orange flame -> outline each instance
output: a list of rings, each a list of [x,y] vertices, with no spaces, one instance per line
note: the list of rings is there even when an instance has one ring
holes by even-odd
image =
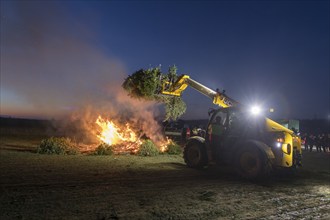
[[[166,136],[166,140],[162,141],[160,144],[160,151],[163,152],[167,151],[168,147],[168,145],[173,144],[173,140],[172,140],[167,137]]]
[[[100,132],[97,136],[101,141],[105,143],[113,146],[122,144],[124,146],[116,146],[116,147],[115,151],[120,152],[125,152],[129,151],[135,153],[137,152],[142,142],[136,133],[130,128],[129,124],[126,124],[125,127],[121,128],[114,123],[113,121],[109,121],[104,119],[100,116],[96,119],[96,124],[99,125],[101,131]]]
[[[99,134],[97,136],[99,140],[109,145],[113,146],[116,153],[121,153],[126,152],[137,153],[142,143],[138,134],[132,130],[129,124],[121,127],[117,125],[112,121],[106,120],[99,116],[96,121],[96,123],[100,128]],[[166,137],[162,142],[156,143],[158,145],[161,152],[165,152],[167,150],[167,146],[173,142],[172,140]]]

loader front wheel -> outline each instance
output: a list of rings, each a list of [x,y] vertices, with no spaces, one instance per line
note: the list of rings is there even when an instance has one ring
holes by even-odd
[[[191,141],[193,142],[189,142],[184,149],[184,160],[188,167],[195,168],[201,168],[207,165],[207,156],[205,147],[203,144],[196,141]]]
[[[259,179],[265,176],[268,172],[269,171],[267,162],[267,158],[259,151],[257,147],[250,146],[239,150],[236,155],[235,161],[235,165],[237,173],[242,177],[246,179],[254,180],[255,179]]]

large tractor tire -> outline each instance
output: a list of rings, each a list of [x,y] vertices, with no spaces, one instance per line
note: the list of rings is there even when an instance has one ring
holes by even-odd
[[[271,165],[268,159],[266,154],[265,154],[257,147],[252,145],[248,146],[244,146],[238,150],[234,161],[236,170],[239,175],[243,178],[251,180],[255,180],[262,179],[267,176],[268,176],[271,170]]]
[[[188,167],[195,168],[202,168],[207,165],[207,155],[206,151],[205,146],[204,144],[197,141],[189,141],[184,149],[184,160]]]

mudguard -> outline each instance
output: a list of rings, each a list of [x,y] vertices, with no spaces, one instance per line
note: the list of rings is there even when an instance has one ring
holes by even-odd
[[[251,145],[249,144],[256,146],[267,158],[271,160],[275,159],[275,156],[270,147],[268,147],[265,143],[255,140],[249,140],[244,144]]]
[[[205,144],[205,139],[203,137],[197,136],[192,136],[194,137],[190,137],[187,141],[187,142],[186,146],[189,142],[193,141],[197,141],[203,144]]]
[[[269,147],[265,144],[256,140],[248,140],[241,142],[240,147],[236,148],[236,156],[234,156],[234,163],[237,173],[242,177],[246,179],[252,180],[263,179],[271,173],[273,167],[274,161],[275,156]]]

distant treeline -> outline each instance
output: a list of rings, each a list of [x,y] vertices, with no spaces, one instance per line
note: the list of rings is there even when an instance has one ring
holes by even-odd
[[[302,119],[304,120],[299,120],[299,129],[301,134],[306,133],[318,134],[325,133],[330,133],[330,121],[325,119]],[[206,128],[208,121],[209,120],[206,119],[202,120],[184,120],[183,123],[185,124],[190,126],[188,127],[197,127]]]
[[[37,133],[41,135],[45,135],[50,134],[56,132],[55,121],[53,120],[24,119],[4,117],[0,117],[0,130],[1,134],[35,134]],[[306,133],[318,134],[323,133],[330,133],[329,125],[330,121],[325,119],[306,119],[302,120],[299,120],[300,126],[300,130],[301,134]],[[208,121],[207,119],[203,119],[199,120],[177,120],[178,127],[188,126],[192,128],[194,127],[198,127],[206,129]]]
[[[11,134],[15,135],[15,134],[36,135],[34,134],[42,135],[46,135],[51,133],[55,131],[55,128],[53,124],[53,121],[49,120],[27,119],[16,118],[4,117],[0,117],[0,133],[6,135]]]

